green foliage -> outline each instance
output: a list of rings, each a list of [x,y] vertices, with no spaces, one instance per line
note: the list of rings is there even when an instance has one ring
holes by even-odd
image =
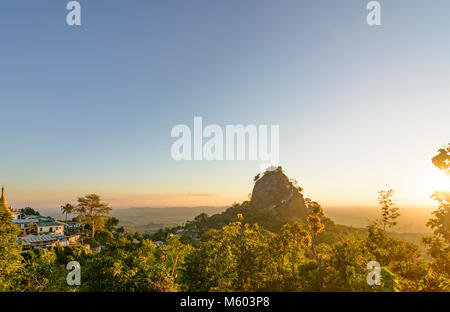
[[[12,218],[7,212],[0,212],[0,292],[14,290],[15,286],[16,275],[21,265],[21,255],[20,257],[21,246],[17,242],[16,235],[20,234],[20,229],[15,225],[11,223]]]
[[[40,216],[40,213],[34,209],[30,207],[24,207],[26,208],[19,209],[19,213],[27,216]]]
[[[320,205],[316,202],[306,199],[305,202],[307,207],[311,213],[307,218],[307,223],[309,231],[308,236],[304,238],[304,242],[311,252],[316,262],[317,270],[317,283],[319,292],[322,288],[322,271],[323,267],[322,263],[323,259],[323,255],[318,252],[317,237],[319,233],[323,231],[325,227],[321,220],[321,216],[323,216],[323,211]]]
[[[74,206],[69,203],[67,203],[67,204],[60,206],[61,212],[66,215],[66,218],[65,218],[67,221],[67,216],[73,212],[74,212],[75,208]]]
[[[438,208],[432,213],[433,217],[428,221],[427,226],[433,230],[433,236],[423,238],[423,242],[427,248],[428,253],[431,257],[431,261],[428,265],[428,272],[427,276],[423,281],[423,291],[450,291],[450,192],[437,191],[432,196],[438,204]],[[438,168],[445,171],[446,174],[449,174],[450,162],[450,143],[447,148],[440,149],[437,154],[432,160],[433,164]]]
[[[203,236],[197,251],[188,256],[186,270],[184,276],[185,290],[190,291],[307,291],[318,290],[320,278],[317,260],[319,253],[316,246],[312,246],[312,234],[318,233],[305,230],[301,223],[287,224],[283,226],[279,234],[272,233],[255,224],[254,225],[244,224],[242,215],[237,215],[237,221],[223,227],[219,230],[211,230]]]
[[[98,244],[102,245],[106,245],[111,243],[115,238],[113,234],[109,231],[105,230],[100,230],[96,232],[95,237],[95,241],[99,243]]]
[[[65,266],[71,261],[75,261],[79,262],[82,267],[86,264],[87,260],[91,258],[93,254],[91,250],[87,248],[80,244],[76,243],[77,244],[72,244],[68,246],[60,246],[54,247],[50,250],[55,253],[56,257],[56,262],[58,265]]]
[[[333,245],[328,260],[326,281],[327,289],[335,291],[419,291],[421,287],[421,281],[426,275],[425,266],[420,257],[420,253],[416,245],[396,238],[389,237],[385,228],[395,225],[395,219],[399,217],[398,209],[393,207],[392,196],[393,190],[379,192],[379,200],[381,207],[382,217],[381,221],[376,221],[368,226],[366,235],[355,234],[344,241]],[[369,285],[366,280],[368,272],[366,266],[373,261],[379,262],[381,269],[381,285]]]
[[[398,212],[398,208],[394,207],[395,203],[392,199],[394,192],[393,188],[385,191],[383,190],[378,192],[379,194],[378,201],[381,207],[382,213],[382,217],[380,221],[384,230],[387,228],[393,227],[397,225],[396,219],[401,215]]]
[[[69,291],[69,286],[67,285],[66,278],[68,272],[64,266],[59,266],[56,260],[57,257],[54,251],[49,251],[42,249],[35,249],[30,251],[24,256],[24,266],[20,269],[17,284],[19,291],[34,292],[46,292]]]
[[[433,157],[432,162],[437,168],[443,170],[446,174],[450,174],[450,142],[447,146],[442,148],[438,150],[438,154],[437,155]]]
[[[118,219],[115,217],[107,217],[105,222],[104,226],[107,231],[112,232],[116,229],[119,223],[119,219]]]
[[[184,278],[186,290],[193,291],[249,291],[267,289],[267,279],[266,281],[267,271],[271,267],[269,254],[268,253],[272,234],[256,225],[251,226],[238,222],[233,222],[219,230],[212,230],[206,233],[199,246],[199,250],[188,257]],[[242,218],[242,215],[237,218]]]
[[[10,215],[6,213],[0,213],[0,291],[63,291],[67,290],[67,286],[65,278],[68,272],[56,262],[56,254],[52,251],[48,251],[41,249],[34,249],[21,256],[22,245],[18,243],[17,235],[20,234],[20,229],[12,223]]]
[[[95,233],[97,229],[102,229],[107,219],[106,215],[112,210],[107,204],[102,202],[99,196],[95,194],[90,194],[83,197],[78,198],[78,205],[75,207],[74,212],[79,214],[79,219],[86,222],[90,225],[91,229],[91,235],[93,239],[95,237]]]
[[[155,259],[155,248],[150,241],[145,241],[139,244],[134,244],[129,240],[122,238],[117,241],[114,245],[108,246],[106,250],[96,254],[88,260],[83,269],[81,291],[148,291],[155,290],[153,283],[152,276]]]
[[[383,229],[374,224],[368,227],[368,235],[363,236],[357,235],[333,246],[331,254],[328,260],[328,275],[327,273],[325,284],[329,290],[338,291],[417,291],[421,288],[419,282],[425,275],[425,268],[417,247],[411,243],[389,237]],[[371,286],[366,282],[366,277],[369,272],[366,267],[370,261],[377,261],[381,266],[382,277],[380,286],[375,285]]]
[[[101,252],[90,257],[83,269],[83,280],[81,288],[82,291],[137,291],[143,292],[148,291],[176,291],[180,289],[180,271],[184,264],[185,257],[192,251],[192,247],[181,243],[178,236],[172,235],[167,239],[166,246],[162,248],[155,247],[152,241],[145,239],[141,241],[134,242],[124,237],[118,239],[108,246]]]
[[[274,210],[264,209],[258,209],[252,206],[249,201],[245,201],[240,204],[234,204],[229,208],[220,214],[209,216],[205,213],[201,214],[196,217],[183,228],[187,231],[186,235],[196,239],[200,238],[206,232],[211,229],[220,229],[231,222],[238,221],[237,215],[241,213],[244,217],[244,222],[251,224],[257,224],[272,232],[279,232],[284,224],[294,221],[293,219],[288,216]],[[169,229],[170,232],[175,232],[175,229],[180,229],[180,227]],[[158,238],[161,239],[164,235],[160,232]]]

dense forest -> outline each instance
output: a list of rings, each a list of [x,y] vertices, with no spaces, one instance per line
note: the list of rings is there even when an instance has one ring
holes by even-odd
[[[85,223],[83,244],[79,243],[45,249],[34,249],[25,253],[17,239],[20,229],[11,222],[11,216],[5,213],[0,214],[0,291],[106,291],[110,292],[135,291],[143,292],[154,291],[227,291],[403,291],[407,292],[430,291],[450,291],[450,192],[437,192],[432,195],[438,206],[426,224],[434,233],[421,241],[426,252],[421,252],[416,244],[389,235],[390,229],[394,228],[402,211],[395,207],[394,190],[380,190],[378,200],[380,207],[379,218],[361,229],[336,224],[326,216],[319,203],[304,196],[304,190],[278,166],[254,177],[254,186],[250,200],[232,206],[222,213],[209,216],[203,213],[184,225],[162,230],[152,235],[125,232],[119,225],[118,219],[108,216],[110,209],[95,193],[79,199],[77,205],[63,208],[78,213],[76,219]],[[450,144],[445,148],[440,149],[431,162],[445,174],[450,174]],[[81,266],[81,286],[68,286],[66,264],[77,260]],[[371,283],[368,277],[375,263],[379,263],[380,280]]]

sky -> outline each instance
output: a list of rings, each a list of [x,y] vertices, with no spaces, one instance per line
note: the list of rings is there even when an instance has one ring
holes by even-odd
[[[447,187],[449,182],[430,162],[439,148],[450,141],[450,57],[450,2],[443,0],[424,1],[416,0],[381,1],[381,26],[367,26],[366,0],[323,1],[272,0],[177,0],[80,0],[83,25],[71,27],[66,24],[66,0],[14,1],[2,2],[0,13],[0,146],[0,183],[6,186],[8,202],[14,207],[54,208],[90,193],[97,193],[114,207],[149,206],[222,206],[246,200],[253,186],[253,178],[260,170],[260,161],[174,161],[171,156],[171,130],[177,123],[192,126],[194,116],[202,116],[204,124],[280,125],[280,162],[288,176],[298,180],[306,195],[325,206],[376,206],[377,190],[394,188],[398,206],[432,206],[430,195],[436,187]]]

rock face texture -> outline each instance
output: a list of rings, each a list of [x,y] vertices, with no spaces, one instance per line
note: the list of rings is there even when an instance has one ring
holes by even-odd
[[[280,213],[290,217],[295,217],[305,221],[308,213],[303,196],[298,190],[290,181],[288,177],[280,169],[272,171],[266,171],[262,177],[257,180],[252,191],[251,204],[255,209],[273,209]]]
[[[273,171],[269,172],[266,172],[261,178],[257,180],[255,184],[252,192],[251,201],[254,207],[259,208],[268,208],[272,205],[280,202],[284,199],[288,197],[292,192],[292,186],[287,176],[279,171]]]

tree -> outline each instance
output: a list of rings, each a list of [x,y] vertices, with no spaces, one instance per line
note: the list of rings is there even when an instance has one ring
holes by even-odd
[[[65,267],[69,262],[74,261],[79,262],[83,267],[93,254],[91,250],[78,243],[74,243],[67,246],[60,246],[52,247],[51,249],[56,255],[56,262],[60,265]]]
[[[398,212],[398,208],[394,207],[395,203],[393,202],[392,197],[394,192],[393,188],[385,191],[383,190],[379,191],[378,201],[381,207],[382,213],[381,223],[384,231],[388,227],[392,227],[397,225],[396,219],[401,215]]]
[[[173,235],[168,238],[164,247],[156,247],[152,241],[144,238],[142,241],[134,242],[124,236],[109,243],[104,250],[89,257],[86,263],[83,267],[83,281],[81,287],[81,291],[87,291],[130,292],[135,291],[139,292],[148,291],[179,291],[181,288],[181,270],[184,265],[184,259],[189,252],[193,249],[192,247],[181,243],[178,236]]]
[[[20,232],[20,229],[15,224],[11,223],[12,218],[9,213],[0,211],[0,292],[15,290],[16,278],[19,276],[18,271],[21,266],[21,258],[20,254],[21,250],[21,245],[17,244],[17,236]]]
[[[322,256],[317,250],[317,235],[323,230],[325,226],[321,222],[321,216],[323,216],[323,211],[320,205],[317,202],[311,201],[308,197],[305,201],[306,207],[312,212],[307,218],[307,223],[309,230],[310,235],[304,241],[310,250],[313,255],[316,262],[317,267],[318,283],[318,288],[320,292],[322,285],[322,274],[321,276],[323,266],[322,263]]]
[[[420,281],[426,276],[425,264],[421,257],[418,247],[412,243],[399,239],[390,237],[379,222],[373,222],[367,228],[367,234],[354,234],[331,247],[332,248],[328,263],[328,274],[326,277],[326,282],[328,290],[333,291],[376,291],[421,291]],[[367,264],[373,261],[380,263],[381,285],[369,285],[367,282]]]
[[[389,292],[398,291],[420,291],[419,281],[426,275],[423,262],[420,258],[420,253],[417,246],[411,243],[398,239],[389,237],[383,229],[376,224],[372,224],[368,227],[369,235],[355,235],[351,236],[344,241],[332,246],[332,251],[328,263],[328,274],[326,277],[326,283],[328,290],[333,291],[357,292],[380,291],[385,291]],[[367,282],[367,264],[373,261],[380,263],[381,285],[369,285]]]
[[[24,257],[24,264],[20,271],[20,276],[17,282],[19,292],[20,291],[33,292],[49,292],[68,291],[68,286],[66,280],[67,272],[65,266],[61,266],[56,262],[57,257],[54,251],[49,251],[38,248],[29,251]]]
[[[117,218],[113,217],[108,217],[105,223],[105,229],[108,231],[113,232],[116,228],[120,221]]]
[[[193,247],[182,243],[179,235],[169,234],[164,248],[158,248],[159,259],[161,260],[159,267],[158,274],[159,276],[156,284],[157,290],[162,292],[173,291],[180,291],[182,286],[180,282],[182,271],[185,265],[185,258],[193,251]]]
[[[21,209],[20,208],[19,212],[24,215],[29,216],[40,216],[40,213],[34,209],[30,207],[26,207]]]
[[[78,213],[81,220],[83,220],[89,224],[91,228],[91,233],[93,240],[95,237],[95,233],[97,229],[101,229],[103,227],[106,215],[112,210],[107,203],[103,203],[98,195],[94,194],[90,194],[83,197],[78,198],[78,205],[75,207],[74,212]]]
[[[320,280],[318,276],[323,270],[323,259],[322,246],[318,244],[317,235],[323,228],[323,224],[315,217],[322,215],[318,204],[311,201],[310,205],[312,213],[308,230],[299,222],[284,225],[279,234],[272,233],[257,224],[250,225],[244,222],[242,214],[237,215],[238,221],[230,223],[217,230],[213,229],[205,233],[197,245],[198,249],[188,256],[184,277],[185,291],[317,291],[320,287]]]
[[[433,217],[428,221],[427,226],[433,230],[433,236],[423,238],[422,241],[427,246],[428,252],[432,259],[429,269],[429,273],[424,282],[425,286],[425,290],[438,291],[450,291],[450,191],[436,191],[431,197],[438,202],[438,209],[432,213]],[[450,164],[449,165],[450,153],[450,143],[447,148],[443,148],[439,150],[437,155],[432,159],[432,163],[438,168],[449,174]]]
[[[156,291],[155,283],[156,277],[155,255],[156,249],[152,242],[145,240],[139,243],[133,243],[128,239],[123,237],[114,241],[99,253],[95,253],[87,262],[83,267],[81,291],[105,292],[144,291]]]
[[[66,215],[65,219],[67,222],[67,218],[68,214],[70,214],[74,211],[75,207],[69,203],[66,204],[61,206],[60,205],[61,212]]]
[[[311,235],[304,225],[297,221],[292,224],[288,223],[281,228],[279,235],[276,235],[270,243],[268,252],[271,258],[269,262],[273,268],[267,274],[271,276],[267,291],[316,291],[318,288],[317,263],[309,248],[311,239]]]
[[[186,268],[183,275],[184,277],[185,291],[258,291],[267,290],[270,281],[275,275],[271,274],[273,266],[273,257],[270,253],[270,245],[273,234],[256,225],[242,224],[243,218],[239,213],[237,222],[232,222],[218,230],[214,229],[204,234],[196,252],[190,254],[186,260]]]
[[[447,147],[444,147],[438,150],[438,154],[437,155],[433,157],[432,162],[436,167],[442,170],[444,170],[447,175],[450,175],[450,142]]]

